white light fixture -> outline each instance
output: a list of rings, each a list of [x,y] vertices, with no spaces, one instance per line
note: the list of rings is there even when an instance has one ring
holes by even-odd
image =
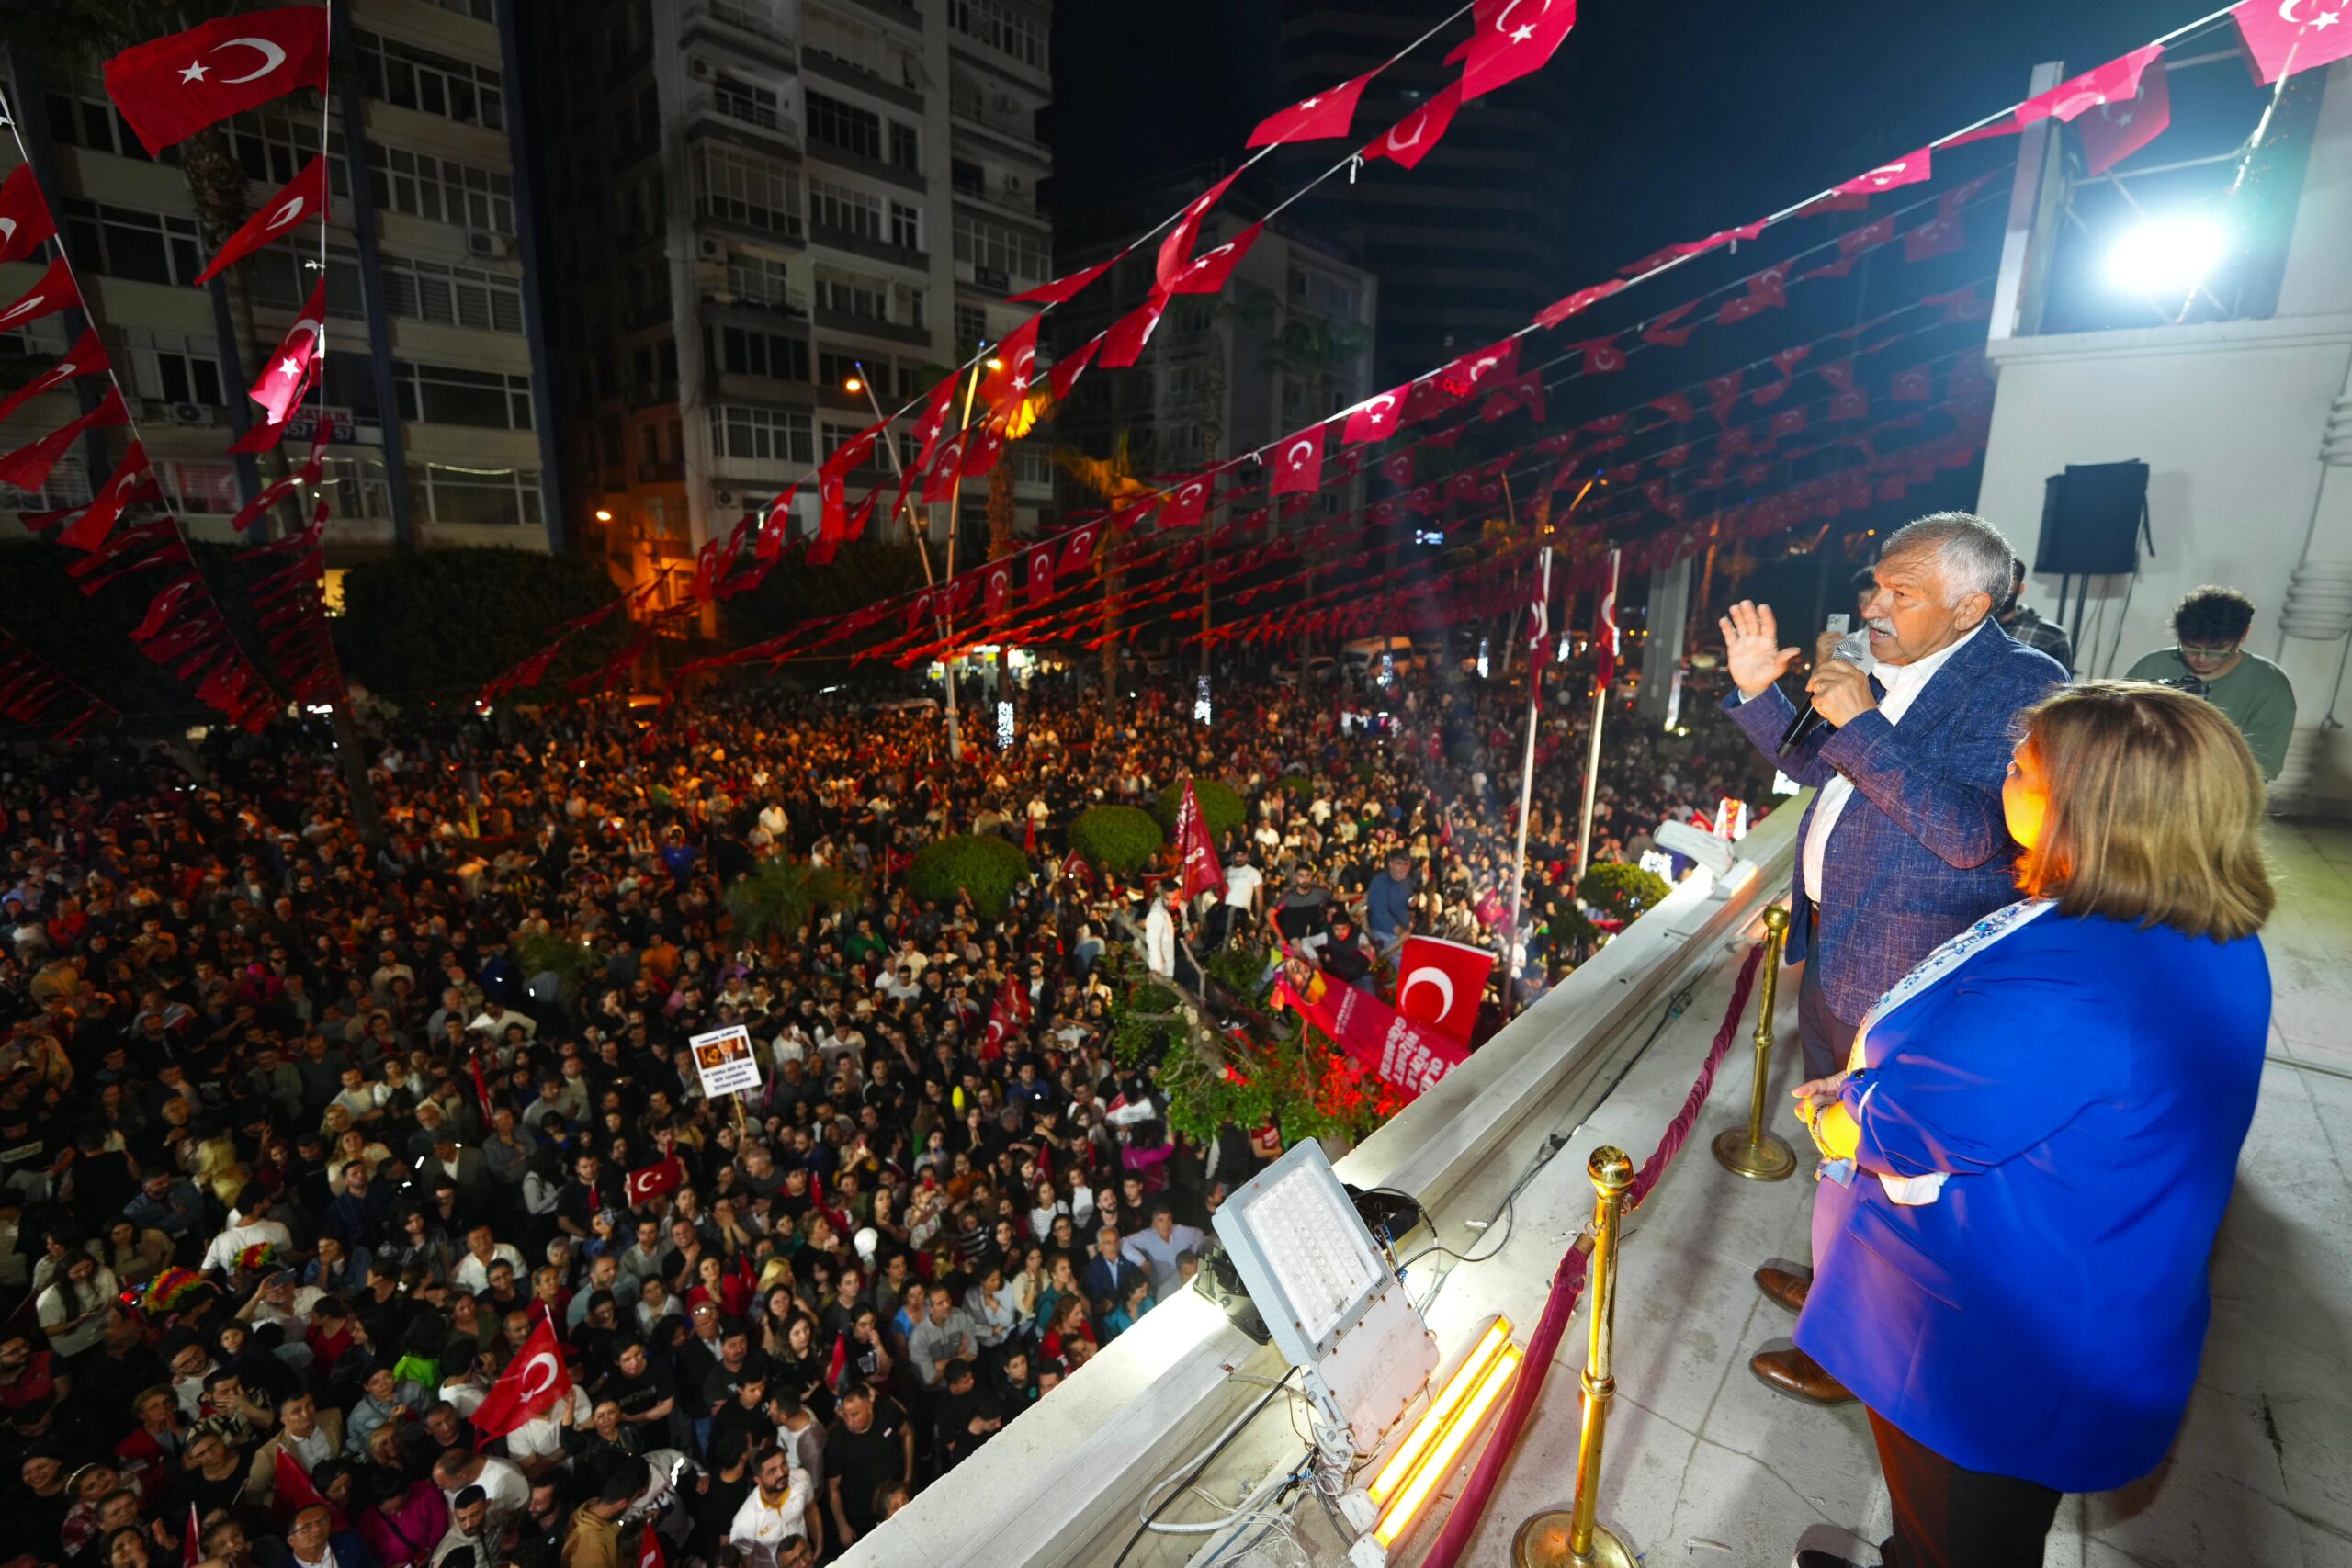
[[[1196,678],[1196,689],[1193,716],[1196,723],[1205,726],[1212,723],[1213,704],[1210,676],[1203,674]]]
[[[2199,287],[2228,254],[2230,234],[2221,223],[2209,219],[2179,214],[2149,219],[2123,234],[2108,252],[2105,273],[2110,285],[2126,293],[2161,298],[2183,295]]]
[[[1213,1223],[1278,1350],[1302,1372],[1306,1391],[1324,1421],[1346,1431],[1357,1455],[1374,1453],[1383,1434],[1401,1420],[1437,1367],[1437,1345],[1329,1164],[1318,1143],[1309,1140],[1295,1145],[1225,1201]]]

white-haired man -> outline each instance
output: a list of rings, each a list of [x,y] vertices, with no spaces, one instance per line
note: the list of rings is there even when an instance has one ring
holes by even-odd
[[[1736,724],[1786,774],[1818,790],[1802,823],[1786,961],[1806,963],[1798,991],[1805,1077],[1822,1078],[1842,1066],[1860,1020],[1879,997],[1939,944],[2015,897],[2001,795],[2019,715],[2065,678],[2057,661],[2008,637],[1993,616],[2009,599],[2016,555],[1998,530],[1970,513],[1945,512],[1916,521],[1889,537],[1874,570],[1875,590],[1861,606],[1870,635],[1867,666],[1823,659],[1804,685],[1825,726],[1782,753],[1781,748],[1799,708],[1775,684],[1801,655],[1782,646],[1770,607],[1740,601],[1721,622],[1735,693],[1724,703]],[[1822,1404],[1852,1397],[1801,1350],[1759,1353],[1751,1369],[1774,1389]],[[1799,1310],[1811,1275],[1767,1266],[1756,1277],[1769,1300]]]

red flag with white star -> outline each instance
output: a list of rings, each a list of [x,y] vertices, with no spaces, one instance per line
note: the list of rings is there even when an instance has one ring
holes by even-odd
[[[983,379],[979,392],[980,400],[1001,422],[1034,387],[1038,333],[1043,317],[1033,316],[1001,341],[991,357],[995,364]]]
[[[1396,428],[1408,386],[1401,386],[1369,400],[1350,411],[1342,434],[1342,442],[1351,445],[1379,439],[1390,434]]]
[[[1046,543],[1038,546],[1029,551],[1027,557],[1027,577],[1028,603],[1031,609],[1042,608],[1055,592],[1056,560],[1057,551],[1054,544]]]
[[[1932,174],[1932,154],[1930,149],[1923,147],[1914,152],[1871,170],[1835,187],[1835,195],[1846,197],[1871,195],[1928,180]]]
[[[1536,324],[1546,329],[1556,327],[1598,301],[1623,289],[1628,286],[1623,280],[1611,280],[1601,284],[1578,289],[1548,306],[1536,317]]]
[[[2167,73],[2160,61],[2151,62],[2140,79],[2137,96],[2120,101],[2109,101],[2090,109],[2074,121],[2086,157],[2087,173],[2095,176],[2143,149],[2168,129],[2170,117]]]
[[[1176,294],[1214,294],[1222,291],[1235,268],[1261,236],[1265,225],[1258,222],[1243,230],[1234,239],[1203,253],[1183,268],[1170,291]]]
[[[1053,395],[1057,401],[1067,400],[1079,378],[1098,355],[1108,336],[1107,330],[1091,340],[1072,354],[1057,361],[1051,369],[1049,380]]]
[[[1143,304],[1118,320],[1107,332],[1098,361],[1107,367],[1130,367],[1136,362],[1164,316],[1170,294],[1156,290]]]
[[[1605,690],[1614,682],[1619,650],[1616,612],[1620,552],[1613,548],[1610,552],[1607,585],[1600,603],[1594,637],[1597,683]]]
[[[1444,136],[1463,101],[1460,83],[1450,83],[1378,137],[1364,145],[1358,154],[1366,161],[1393,160],[1409,170],[1417,167]]]
[[[1091,524],[1070,531],[1062,537],[1057,570],[1062,574],[1069,575],[1082,571],[1091,561],[1094,547],[1100,532],[1099,525]]]
[[[1363,90],[1377,72],[1369,73],[1305,99],[1263,119],[1252,131],[1245,145],[1253,148],[1330,139],[1347,135]]]
[[[1273,454],[1272,492],[1275,494],[1311,493],[1320,490],[1323,455],[1323,428],[1318,423],[1282,442]]]
[[[145,502],[160,502],[163,498],[141,443],[130,442],[119,464],[79,519],[67,527],[58,537],[58,543],[81,551],[95,550],[103,543],[126,506]]]
[[[2101,105],[2126,101],[2140,95],[2143,72],[2161,58],[2163,46],[2151,43],[2024,101],[2016,112],[2019,125],[2030,125],[2049,118],[2070,122]]]
[[[1215,184],[1184,209],[1158,253],[1156,276],[1161,290],[1173,293],[1178,290],[1178,280],[1188,268],[1202,221],[1238,176],[1238,170]]]
[[[301,311],[250,391],[251,398],[261,405],[266,423],[276,424],[288,420],[321,368],[324,314],[324,285],[322,277],[306,300]]]
[[[1195,477],[1178,485],[1170,491],[1168,503],[1160,517],[1163,528],[1196,527],[1202,523],[1209,500],[1212,481],[1204,477]]]
[[[94,329],[85,329],[60,361],[0,400],[0,420],[4,420],[28,400],[80,377],[108,371],[111,363]]]
[[[184,32],[136,45],[107,61],[104,69],[106,91],[152,156],[198,130],[303,86],[325,90],[327,75],[327,7],[289,6],[217,17]]]
[[[2308,71],[2352,55],[2352,8],[2343,0],[2244,0],[2231,11],[2260,81],[2267,86],[2285,75]]]
[[[1056,304],[1066,302],[1109,271],[1127,253],[1122,252],[1103,262],[1022,293],[1008,297],[1008,303]]]
[[[223,243],[220,251],[193,281],[201,286],[229,266],[304,222],[324,220],[330,206],[327,160],[322,153],[313,157],[296,176],[267,201]]]
[[[1466,102],[1545,66],[1572,29],[1577,18],[1576,0],[1475,0],[1473,37],[1468,44],[1461,84],[1462,98]]]

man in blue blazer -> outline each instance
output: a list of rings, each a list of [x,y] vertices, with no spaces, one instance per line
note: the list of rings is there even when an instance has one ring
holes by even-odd
[[[1778,748],[1800,710],[1776,685],[1802,653],[1781,646],[1771,608],[1741,601],[1721,623],[1735,691],[1724,702],[1733,722],[1788,776],[1819,790],[1802,822],[1786,961],[1806,963],[1799,988],[1800,1033],[1808,1079],[1841,1069],[1860,1020],[1881,995],[1942,942],[2015,897],[2001,795],[2020,714],[2065,678],[2055,660],[2010,639],[1992,615],[2008,595],[2016,554],[1991,524],[1966,513],[1943,513],[1913,523],[1891,536],[1875,568],[1876,592],[1864,603],[1871,667],[1822,659],[1804,688],[1826,724],[1782,756]],[[1770,1386],[1817,1403],[1841,1403],[1851,1397],[1810,1358],[1793,1349],[1758,1355],[1751,1366]],[[1765,1295],[1792,1311],[1801,1308],[1811,1276],[1767,1267],[1756,1275]]]

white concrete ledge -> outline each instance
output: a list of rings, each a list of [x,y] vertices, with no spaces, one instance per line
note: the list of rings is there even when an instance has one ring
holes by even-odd
[[[1141,1496],[1154,1480],[1203,1448],[1263,1389],[1229,1374],[1231,1370],[1273,1378],[1283,1371],[1279,1355],[1242,1336],[1205,1300],[1188,1294],[1159,1305],[1070,1378],[841,1560],[849,1568],[1051,1568],[1108,1562],[1131,1533]],[[1755,872],[1718,902],[1704,874],[1690,879],[1544,999],[1338,1163],[1341,1177],[1357,1185],[1398,1187],[1438,1213],[1487,1163],[1525,1158],[1514,1137],[1591,1075],[1622,1038],[1650,1023],[1677,987],[1715,962],[1786,885],[1804,800],[1785,801],[1739,847]]]

